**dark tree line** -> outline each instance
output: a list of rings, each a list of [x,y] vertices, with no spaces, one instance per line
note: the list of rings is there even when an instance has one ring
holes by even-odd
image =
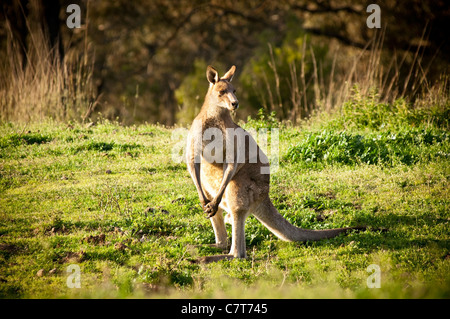
[[[70,1],[64,0],[3,0],[2,5],[0,33],[2,51],[7,53],[11,44],[17,47],[24,68],[27,64],[27,52],[31,30],[27,21],[34,20],[32,25],[46,32],[50,51],[64,61],[69,50],[76,51],[89,56],[94,62],[93,78],[99,99],[97,110],[110,118],[120,117],[127,123],[147,121],[171,125],[175,123],[179,106],[174,93],[187,75],[194,71],[195,61],[202,61],[226,68],[233,64],[238,65],[238,74],[249,60],[267,49],[267,43],[280,44],[294,27],[326,44],[332,39],[344,46],[360,49],[367,47],[375,31],[366,26],[367,7],[373,0],[359,1],[346,0],[298,1],[291,0],[269,1],[239,1],[235,2],[191,0],[170,1],[166,0],[151,0],[135,2],[124,0],[109,1],[95,0]],[[408,50],[413,52],[421,46],[423,61],[431,61],[429,77],[437,77],[441,71],[447,72],[450,59],[450,48],[447,34],[450,11],[447,1],[387,1],[377,1],[381,8],[381,19],[384,32],[384,48],[387,54],[398,54]],[[81,8],[82,27],[79,31],[66,27],[66,7],[71,3],[78,3]],[[248,108],[258,109],[258,105],[252,105]]]
[[[40,2],[35,7],[37,12],[30,12],[31,5],[29,0],[4,0],[2,4],[1,20],[3,21],[2,29],[2,33],[7,34],[4,40],[12,42],[16,45],[24,68],[27,63],[27,58],[28,44],[27,39],[32,27],[28,24],[31,14],[36,15],[36,19],[43,32],[47,35],[46,38],[49,41],[48,46],[54,49],[54,52],[59,55],[60,60],[64,60],[64,52],[63,41],[61,35],[61,26],[62,22],[60,18],[61,6],[61,1],[55,0],[48,0]],[[4,42],[2,47],[5,47]]]

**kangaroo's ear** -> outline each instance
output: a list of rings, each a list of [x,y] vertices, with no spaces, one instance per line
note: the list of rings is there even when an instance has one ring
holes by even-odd
[[[234,65],[233,65],[227,73],[220,79],[225,80],[227,80],[225,81],[231,82],[235,72],[236,68]]]
[[[206,74],[208,81],[212,84],[214,84],[218,82],[219,81],[219,77],[218,73],[212,66],[208,66],[207,69]]]

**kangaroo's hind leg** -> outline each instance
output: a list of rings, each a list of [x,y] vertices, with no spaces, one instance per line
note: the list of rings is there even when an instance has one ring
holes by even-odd
[[[216,243],[207,246],[216,247],[222,249],[226,249],[228,245],[227,239],[228,237],[223,215],[223,209],[219,208],[217,212],[214,216],[210,218],[214,231]],[[220,255],[205,256],[198,259],[198,262],[203,263],[207,263],[216,262],[225,259],[229,259],[227,260],[233,259],[233,256],[228,254],[222,254]]]
[[[244,210],[236,210],[231,213],[232,229],[232,243],[231,248],[229,254],[230,255],[237,258],[246,258],[246,252],[245,229],[245,221],[248,215],[248,211]]]
[[[199,262],[203,263],[207,263],[214,262],[225,259],[242,258],[246,258],[245,232],[244,228],[245,222],[246,217],[248,216],[248,212],[244,210],[240,210],[231,212],[232,236],[232,243],[231,248],[229,254],[216,255],[210,256],[200,257]],[[223,219],[223,215],[218,213],[213,217],[222,216],[219,229],[224,225]],[[218,221],[216,225],[220,224]],[[213,225],[214,225],[213,219],[212,221]],[[219,218],[216,220],[220,220],[220,217]],[[215,230],[216,233],[216,227]]]
[[[222,249],[226,249],[227,247],[227,231],[225,225],[223,214],[223,209],[219,208],[216,214],[211,218],[210,218],[214,231],[215,236],[215,240],[216,242],[214,246],[215,246]]]

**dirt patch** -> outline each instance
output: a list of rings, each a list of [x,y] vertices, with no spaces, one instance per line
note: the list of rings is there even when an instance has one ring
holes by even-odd
[[[326,210],[322,211],[318,211],[316,216],[316,220],[320,222],[322,222],[326,220],[338,211],[336,210]]]
[[[121,242],[117,242],[116,244],[115,242],[114,248],[117,250],[122,251],[128,248],[125,244]]]
[[[233,259],[234,257],[230,255],[214,255],[212,256],[204,256],[199,258],[194,261],[193,262],[193,263],[204,264],[208,264],[213,262],[217,262],[224,259],[229,260]]]
[[[14,253],[18,251],[19,249],[20,248],[13,244],[8,244],[2,243],[4,244],[0,244],[0,251],[3,251],[9,253]]]
[[[83,251],[79,251],[81,252],[68,252],[61,260],[62,263],[80,263],[83,259],[85,255],[85,252]]]
[[[325,191],[327,192],[319,193],[318,195],[319,197],[323,197],[330,200],[334,200],[336,199],[336,195],[331,191]]]
[[[83,243],[84,242],[96,245],[99,244],[104,244],[105,242],[106,237],[105,234],[100,234],[98,235],[91,235],[83,239]]]

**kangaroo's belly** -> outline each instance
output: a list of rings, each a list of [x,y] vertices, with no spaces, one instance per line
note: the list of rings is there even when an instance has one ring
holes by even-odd
[[[211,164],[204,160],[202,160],[200,172],[200,176],[202,187],[212,198],[208,198],[210,200],[217,195],[223,176],[223,164]]]
[[[213,165],[209,163],[203,163],[202,161],[201,167],[201,171],[200,175],[202,187],[206,197],[210,201],[217,196],[218,190],[219,190],[223,175],[223,166],[219,165]],[[219,205],[219,207],[228,212],[229,211],[228,200],[227,192],[225,192]],[[230,183],[234,183],[231,180]]]

